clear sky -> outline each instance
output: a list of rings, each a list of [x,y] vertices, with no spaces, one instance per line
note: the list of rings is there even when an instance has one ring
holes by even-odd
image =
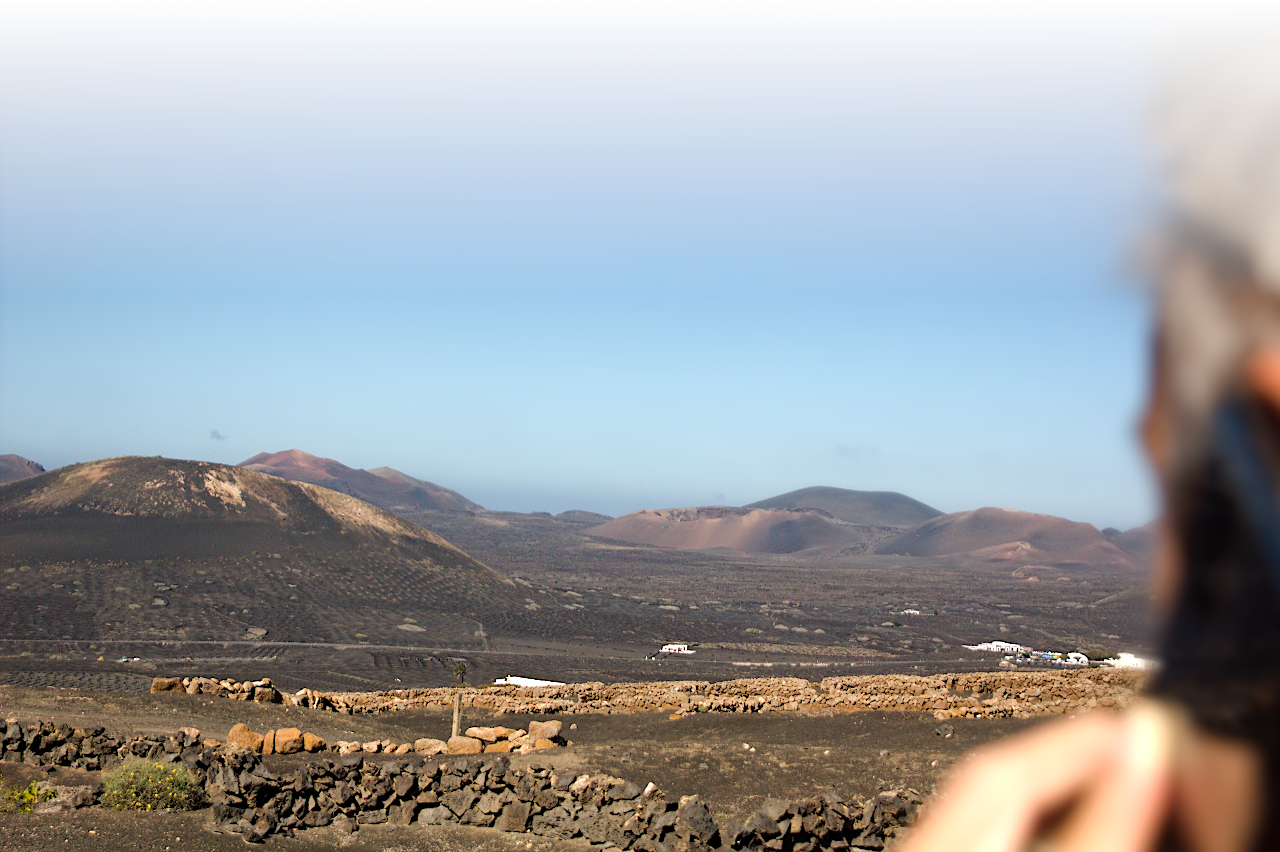
[[[995,504],[1128,528],[1157,511],[1133,435],[1144,379],[1146,308],[1126,259],[1153,202],[1141,135],[1158,51],[1194,15],[1178,6],[930,0],[895,2],[64,3],[7,3],[0,15],[0,448],[52,466],[125,453],[229,461],[295,447],[358,467],[390,466],[452,488],[492,509],[609,512],[713,503],[738,505],[811,484],[901,491],[948,512]]]

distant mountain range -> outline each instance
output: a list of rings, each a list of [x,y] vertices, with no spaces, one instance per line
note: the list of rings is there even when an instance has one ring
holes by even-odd
[[[816,486],[777,495],[742,507],[708,506],[636,511],[618,518],[580,510],[564,512],[552,518],[586,535],[628,543],[679,549],[728,549],[745,554],[868,553],[926,558],[965,557],[990,564],[1084,566],[1102,570],[1132,570],[1150,561],[1152,549],[1153,524],[1123,532],[1045,515],[991,508],[947,514],[901,493]],[[456,491],[385,466],[365,471],[295,449],[273,453],[259,453],[236,467],[337,491],[406,518],[427,523],[434,512],[485,513],[484,508]],[[42,473],[44,467],[18,455],[0,456],[0,481],[16,481]]]
[[[990,565],[1008,564],[1015,567],[1039,563],[1064,568],[1112,571],[1140,570],[1150,557],[1150,531],[1146,527],[1124,533],[1110,529],[1106,534],[1091,525],[1046,515],[992,508],[946,514],[897,492],[867,492],[815,486],[762,500],[741,508],[713,506],[635,512],[587,530],[592,535],[639,544],[692,549],[728,548],[747,554],[863,552],[914,557],[962,557]]]
[[[333,459],[318,457],[296,449],[273,453],[260,453],[242,462],[238,466],[290,480],[309,483],[344,493],[393,512],[433,510],[474,511],[484,508],[455,491],[405,474],[388,467],[367,470],[351,468]]]
[[[786,554],[817,549],[832,550],[863,544],[876,539],[875,528],[846,522],[818,508],[764,508],[706,506],[678,509],[637,511],[587,530],[588,534],[621,541],[665,547],[695,549],[727,548],[747,554]]]

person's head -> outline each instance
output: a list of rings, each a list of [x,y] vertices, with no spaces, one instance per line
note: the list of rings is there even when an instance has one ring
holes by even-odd
[[[1182,703],[1206,729],[1254,743],[1269,756],[1280,756],[1280,393],[1280,58],[1280,52],[1256,57],[1223,56],[1196,69],[1166,103],[1157,122],[1167,209],[1148,259],[1158,295],[1152,390],[1143,426],[1144,442],[1160,480],[1165,504],[1165,552],[1160,560],[1156,585],[1158,605],[1165,619],[1164,667],[1155,691]]]

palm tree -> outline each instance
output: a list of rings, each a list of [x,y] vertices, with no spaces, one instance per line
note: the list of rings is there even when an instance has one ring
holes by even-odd
[[[460,684],[465,682],[465,678],[467,670],[467,664],[463,661],[459,661],[454,665],[453,673],[456,679]]]

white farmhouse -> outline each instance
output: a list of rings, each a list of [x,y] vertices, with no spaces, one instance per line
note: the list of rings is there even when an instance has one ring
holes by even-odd
[[[1016,655],[1021,654],[1027,651],[1025,647],[1018,644],[1005,642],[996,640],[977,644],[963,646],[969,650],[993,652],[1008,655]]]
[[[508,685],[520,687],[534,687],[557,686],[564,685],[563,682],[536,679],[514,676],[510,675],[504,678],[499,678],[494,681],[494,685]]]

